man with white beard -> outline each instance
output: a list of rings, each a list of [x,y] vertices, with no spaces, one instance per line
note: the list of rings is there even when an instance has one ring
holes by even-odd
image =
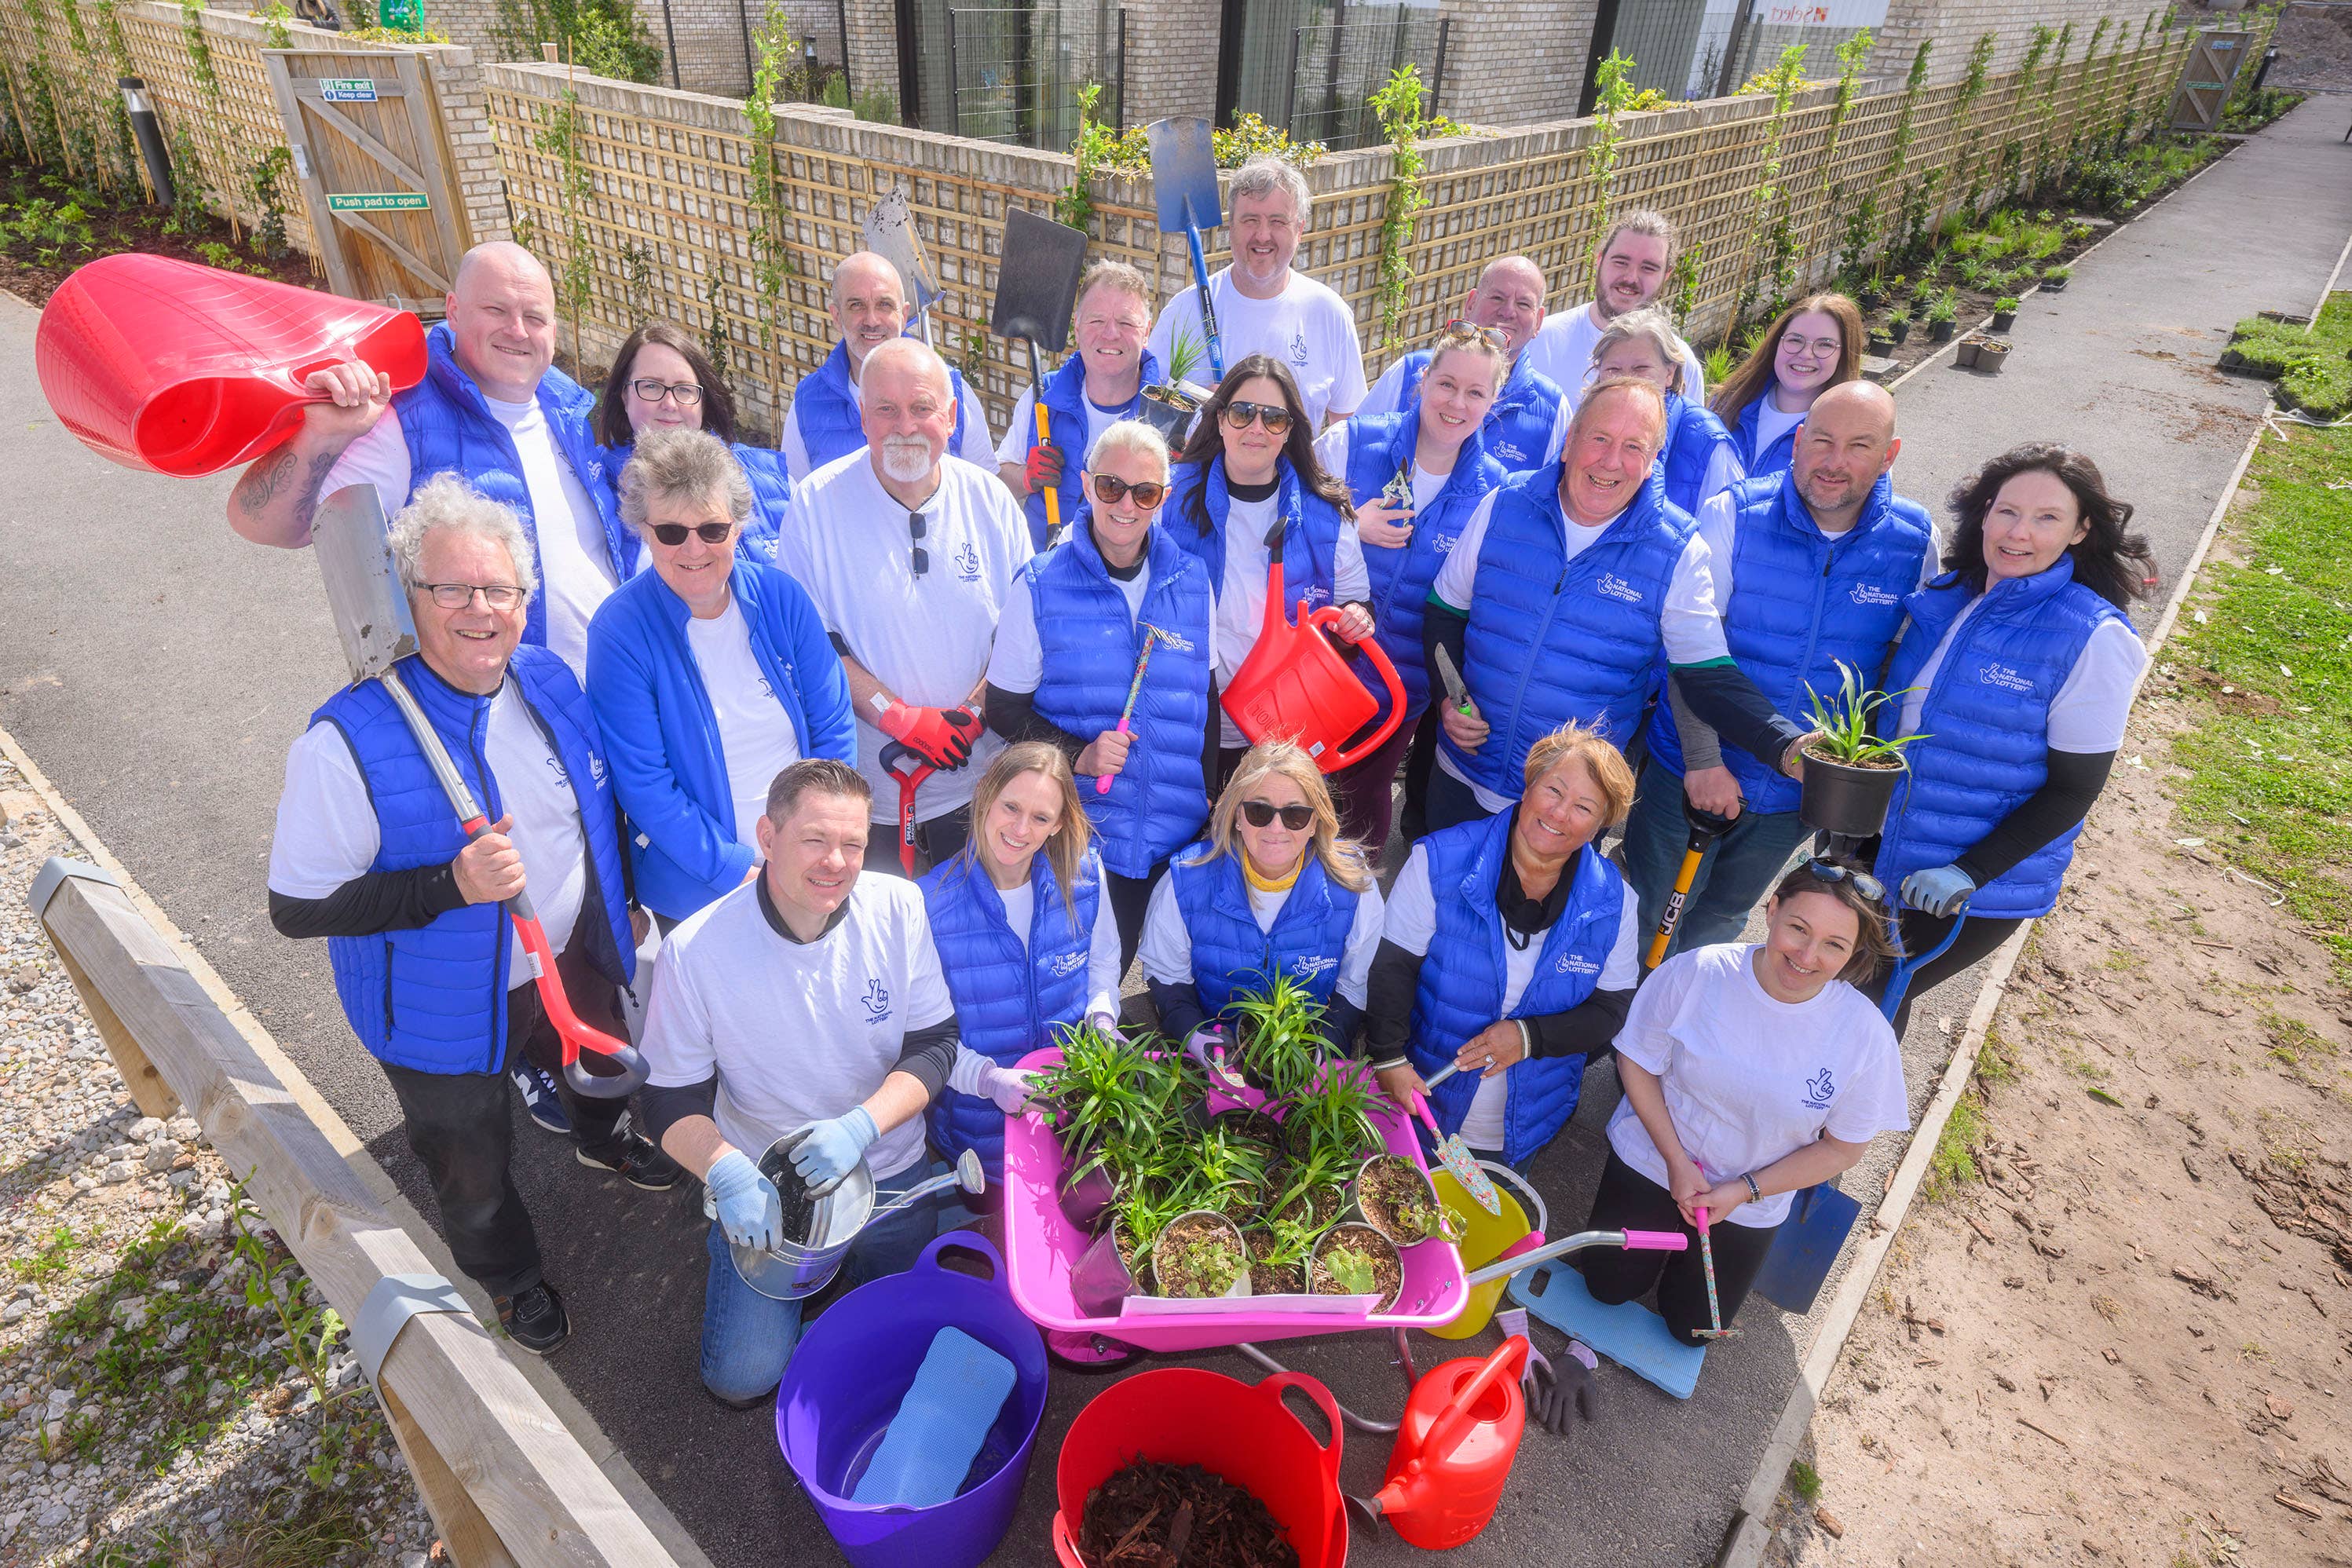
[[[995,629],[1014,577],[1034,552],[1024,517],[997,476],[971,464],[944,462],[956,416],[948,368],[929,347],[903,338],[877,347],[866,358],[860,382],[865,447],[815,469],[798,494],[798,522],[779,543],[778,563],[808,590],[842,657],[858,723],[858,766],[873,789],[872,821],[890,827],[870,835],[866,868],[900,873],[900,778],[881,766],[882,750],[894,742],[914,755],[898,769],[932,768],[913,797],[917,873],[955,854],[969,836],[969,804],[977,776],[1003,744],[980,718]]]

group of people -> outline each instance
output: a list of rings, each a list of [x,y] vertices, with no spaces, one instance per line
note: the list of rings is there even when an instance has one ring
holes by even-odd
[[[1122,1019],[1121,978],[1139,957],[1157,1029],[1197,1053],[1219,1052],[1233,1004],[1280,974],[1324,1007],[1326,1036],[1402,1103],[1427,1086],[1440,1129],[1524,1171],[1573,1114],[1589,1066],[1613,1053],[1622,1088],[1591,1224],[1676,1229],[1712,1211],[1722,1313],[1733,1314],[1791,1198],[1908,1123],[1897,1037],[1874,1001],[1895,942],[1917,952],[1968,918],[1922,989],[2052,907],[2079,827],[2110,766],[2144,657],[2126,612],[2151,580],[2147,549],[2088,457],[2036,444],[1992,458],[1951,496],[1947,528],[1895,490],[1895,404],[1860,374],[1860,317],[1834,294],[1792,305],[1714,396],[1656,295],[1675,270],[1675,232],[1653,212],[1620,216],[1601,246],[1591,300],[1549,315],[1544,274],[1524,256],[1490,264],[1445,329],[1370,385],[1345,302],[1292,267],[1312,208],[1297,171],[1268,159],[1234,177],[1231,266],[1209,278],[1226,365],[1175,451],[1141,402],[1201,333],[1197,290],[1156,305],[1140,273],[1106,260],[1084,277],[1071,353],[996,443],[971,388],[912,336],[904,285],[878,256],[845,257],[833,278],[839,345],[796,392],[779,453],[737,443],[733,395],[688,332],[658,321],[633,334],[595,395],[554,369],[555,302],[544,268],[514,245],[479,246],[460,267],[423,383],[399,393],[358,361],[319,371],[302,429],[236,485],[229,519],[249,539],[301,546],[324,496],[374,486],[417,629],[405,679],[492,822],[470,842],[379,684],[331,695],[290,754],[268,886],[280,932],[328,938],[345,1015],[394,1086],[458,1266],[488,1290],[517,1345],[551,1352],[570,1328],[511,1176],[509,1092],[590,1165],[654,1191],[697,1177],[712,1218],[701,1370],[714,1396],[741,1406],[772,1392],[799,1333],[800,1311],[743,1283],[726,1246],[774,1241],[784,1205],[760,1159],[788,1134],[795,1176],[821,1185],[864,1163],[887,1196],[971,1148],[998,1174],[1003,1118],[1024,1103],[1023,1056],[1070,1024]],[[1256,645],[1271,585],[1288,605],[1325,606],[1392,731],[1369,756],[1333,775],[1288,737],[1244,734],[1218,700]],[[1909,763],[1881,839],[1799,859],[1811,692],[1834,690],[1842,663],[1885,687]],[[614,1033],[657,930],[640,1042],[652,1076],[635,1103],[577,1095],[558,1071],[561,1045],[499,904],[528,886],[575,1010]],[[1635,1252],[1583,1264],[1601,1301],[1646,1293],[1686,1340],[1708,1321],[1696,1259]],[[1662,965],[1643,952],[1674,883],[1688,809],[1723,819]],[[859,1237],[853,1278],[906,1266],[936,1221],[900,1213]],[[1402,712],[1366,666],[1375,643],[1399,674]]]

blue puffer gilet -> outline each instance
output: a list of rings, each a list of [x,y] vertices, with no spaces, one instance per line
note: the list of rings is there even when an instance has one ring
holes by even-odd
[[[737,554],[761,565],[775,566],[778,541],[792,517],[793,488],[780,452],[735,443],[729,447],[744,472],[752,492],[752,511],[737,538]],[[634,455],[634,442],[605,450],[605,474],[614,490],[616,512],[621,475]]]
[[[505,1054],[509,946],[506,906],[481,903],[446,912],[425,926],[329,940],[335,988],[354,1034],[373,1056],[391,1065],[440,1074],[494,1072]],[[590,883],[585,906],[604,910],[604,922],[586,921],[588,956],[617,986],[634,977],[635,959],[614,801],[595,726],[579,685],[561,659],[542,649],[522,646],[513,654],[509,673],[563,768],[576,799],[588,848]],[[401,871],[453,861],[467,842],[456,812],[382,683],[372,680],[340,693],[315,711],[311,723],[333,723],[349,745],[369,790],[382,838],[372,873]],[[457,691],[413,655],[399,662],[397,672],[443,741],[475,798],[494,821],[503,813],[501,793],[486,760],[490,698]]]
[[[1673,505],[1695,515],[1704,497],[1699,492],[1718,448],[1736,445],[1730,434],[1708,409],[1671,392],[1664,398],[1667,413],[1666,434],[1656,463],[1664,476],[1666,497]]]
[[[1318,1004],[1328,1005],[1333,998],[1360,894],[1330,879],[1311,852],[1268,931],[1261,932],[1251,911],[1239,852],[1213,856],[1205,841],[1170,862],[1176,900],[1191,942],[1193,979],[1205,1016],[1214,1019],[1241,994],[1262,990],[1276,972],[1286,975]]]
[[[1736,425],[1729,427],[1747,477],[1760,478],[1789,470],[1792,466],[1794,439],[1801,425],[1790,425],[1765,449],[1758,451],[1761,413],[1776,383],[1768,382],[1764,389],[1742,409]]]
[[[1306,491],[1286,455],[1278,462],[1277,509],[1284,521],[1285,617],[1295,617],[1297,602],[1305,598],[1311,609],[1333,603],[1337,543],[1341,521],[1339,512],[1320,497]],[[1222,455],[1206,465],[1179,464],[1171,470],[1170,492],[1163,501],[1162,522],[1179,546],[1207,563],[1212,595],[1222,595],[1225,567],[1225,530],[1231,502]],[[1204,504],[1211,526],[1204,534],[1192,517],[1192,497],[1197,492]]]
[[[1924,738],[1905,749],[1909,767],[1892,803],[1874,870],[1891,890],[1912,872],[1952,863],[2047,781],[2048,709],[2099,625],[2124,613],[2073,578],[2073,557],[2063,555],[2054,566],[2030,578],[2003,580],[1983,594],[1985,602],[1959,629],[1924,699],[1918,728]],[[1991,918],[2033,917],[2051,912],[2081,830],[2078,823],[1971,896],[1969,914]],[[1887,684],[1890,692],[1912,686],[1936,648],[1975,594],[1958,573],[1948,573],[1908,598],[1911,625],[1899,646]]]
[[[1408,1055],[1424,1078],[1453,1061],[1460,1047],[1502,1018],[1542,1017],[1565,1012],[1582,1003],[1597,987],[1620,928],[1625,884],[1615,866],[1588,843],[1563,873],[1572,878],[1560,917],[1544,935],[1540,959],[1526,988],[1507,1014],[1503,1011],[1508,938],[1496,900],[1515,811],[1433,832],[1423,840],[1435,906],[1435,925],[1419,977]],[[1514,1164],[1538,1153],[1559,1132],[1577,1108],[1585,1057],[1528,1058],[1506,1073],[1506,1139],[1502,1158]],[[1431,1109],[1443,1135],[1457,1131],[1480,1086],[1475,1074],[1461,1072],[1431,1092]]]
[[[1516,360],[1481,428],[1486,452],[1509,472],[1521,472],[1559,458],[1553,438],[1566,393],[1549,378],[1532,369],[1524,355]],[[1431,350],[1415,350],[1404,356],[1400,412],[1417,409],[1420,384],[1433,356]]]
[[[1439,496],[1412,518],[1412,537],[1403,548],[1364,547],[1377,641],[1394,664],[1407,697],[1406,727],[1415,723],[1430,698],[1422,637],[1426,599],[1436,575],[1481,499],[1507,478],[1506,466],[1486,451],[1484,430],[1467,437]],[[1410,475],[1422,413],[1417,402],[1398,413],[1358,418],[1349,422],[1347,479],[1351,497],[1359,507],[1377,497],[1400,472]],[[1379,703],[1381,717],[1388,708],[1386,686],[1366,659],[1355,662],[1360,678]]]
[[[516,510],[538,554],[543,556],[521,459],[510,435],[491,413],[477,383],[456,363],[452,331],[445,320],[428,332],[428,369],[424,381],[393,399],[411,462],[411,490],[443,471],[457,471],[480,494]],[[593,436],[593,397],[552,366],[539,382],[536,398],[558,454],[569,465],[598,511],[610,567],[616,581],[626,581],[637,568],[641,542],[619,519],[614,472],[607,471],[607,454]],[[545,594],[535,594],[530,601],[523,642],[542,647],[546,640]]]
[[[1081,1022],[1087,999],[1091,938],[1102,889],[1100,863],[1089,850],[1068,907],[1046,854],[1034,855],[1030,878],[1034,910],[1026,949],[1008,924],[1003,902],[971,853],[959,854],[919,879],[919,884],[962,1044],[1006,1067],[1046,1042],[1055,1027]],[[947,1090],[935,1099],[927,1114],[931,1140],[951,1161],[969,1146],[979,1151],[992,1180],[1001,1179],[1003,1114],[991,1100]]]
[[[1149,627],[1157,632],[1130,722],[1131,747],[1108,792],[1097,792],[1096,775],[1079,775],[1079,790],[1105,866],[1120,876],[1142,878],[1171,852],[1199,836],[1209,810],[1202,762],[1213,671],[1209,654],[1213,602],[1207,567],[1175,543],[1164,523],[1153,527],[1147,539],[1148,582],[1139,615],[1131,617],[1127,601],[1108,574],[1092,536],[1090,509],[1080,509],[1065,543],[1025,565],[1043,665],[1033,704],[1039,716],[1073,735],[1089,738],[1118,727]]]
[[[1043,400],[1047,413],[1050,436],[1066,456],[1057,487],[1059,510],[1066,530],[1087,501],[1077,479],[1089,454],[1083,448],[1090,426],[1082,355],[1072,353],[1060,367],[1045,377]],[[1045,551],[1051,544],[1045,496],[1041,493],[1026,496],[1022,502],[1035,550]],[[1157,384],[1160,378],[1158,360],[1147,348],[1141,355],[1140,387]],[[1120,419],[1135,417],[1141,405],[1140,390],[1118,412]],[[1034,414],[1026,420],[1024,451],[1033,451],[1037,444]]]
[[[1559,464],[1510,477],[1496,496],[1482,546],[1465,641],[1465,684],[1492,732],[1475,754],[1465,753],[1446,736],[1439,739],[1465,777],[1497,794],[1516,800],[1521,791],[1526,757],[1537,739],[1571,720],[1596,727],[1621,749],[1630,741],[1650,694],[1662,645],[1662,614],[1668,587],[1695,526],[1690,517],[1666,501],[1655,468],[1634,501],[1572,562],[1565,558],[1565,518],[1559,497]]]
[[[860,409],[851,387],[845,342],[837,341],[816,372],[796,384],[792,408],[809,457],[810,473],[866,444]],[[955,453],[961,435],[964,383],[960,371],[950,367],[949,372],[955,413],[949,438],[949,453]]]
[[[1789,473],[1740,482],[1732,491],[1737,523],[1730,567],[1731,594],[1722,614],[1731,657],[1780,714],[1805,725],[1811,721],[1810,689],[1832,697],[1840,685],[1839,660],[1874,679],[1903,623],[1904,603],[1919,580],[1924,558],[1932,545],[1932,521],[1924,507],[1894,494],[1889,476],[1878,477],[1852,530],[1833,541],[1822,535]],[[1796,810],[1801,788],[1773,767],[1727,741],[1721,747],[1723,763],[1738,781],[1748,810],[1768,814]],[[1677,777],[1684,771],[1683,749],[1669,703],[1660,702],[1653,712],[1648,732],[1651,757]]]

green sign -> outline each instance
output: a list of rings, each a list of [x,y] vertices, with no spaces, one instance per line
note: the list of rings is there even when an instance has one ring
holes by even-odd
[[[422,210],[429,207],[429,198],[423,193],[396,192],[388,193],[330,194],[326,200],[331,212],[366,212]]]
[[[320,78],[318,84],[321,99],[328,102],[374,102],[378,100],[377,86],[373,78]]]
[[[377,24],[382,27],[420,32],[425,26],[423,0],[379,0]]]

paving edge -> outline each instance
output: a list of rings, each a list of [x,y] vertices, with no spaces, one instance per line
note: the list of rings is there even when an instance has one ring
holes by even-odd
[[[0,750],[87,856],[116,880],[141,915],[160,932],[201,988],[221,1009],[386,1213],[397,1220],[440,1271],[456,1282],[478,1314],[490,1315],[489,1297],[458,1270],[439,1235],[394,1185],[370,1152],[167,914],[156,904],[6,728],[0,726]],[[706,1554],[550,1366],[537,1357],[509,1357],[628,1504],[682,1568],[713,1568]]]
[[[2034,923],[2029,920],[1994,953],[1987,982],[1970,1013],[1963,1037],[1871,1222],[1872,1230],[1848,1270],[1738,1505],[1715,1568],[1759,1568],[1774,1533],[1769,1516],[1818,1404],[1905,1220],[1946,1125],[1976,1066],[1985,1038]],[[2271,428],[2278,406],[2267,400],[2150,638],[2148,670],[2168,639],[2266,430]],[[2347,238],[2310,312],[2315,321],[2352,255],[2352,236]],[[1890,383],[1890,391],[1940,358],[1940,350]],[[2217,158],[2167,195],[2177,193],[2222,161]],[[2105,244],[2112,233],[2084,252]]]

